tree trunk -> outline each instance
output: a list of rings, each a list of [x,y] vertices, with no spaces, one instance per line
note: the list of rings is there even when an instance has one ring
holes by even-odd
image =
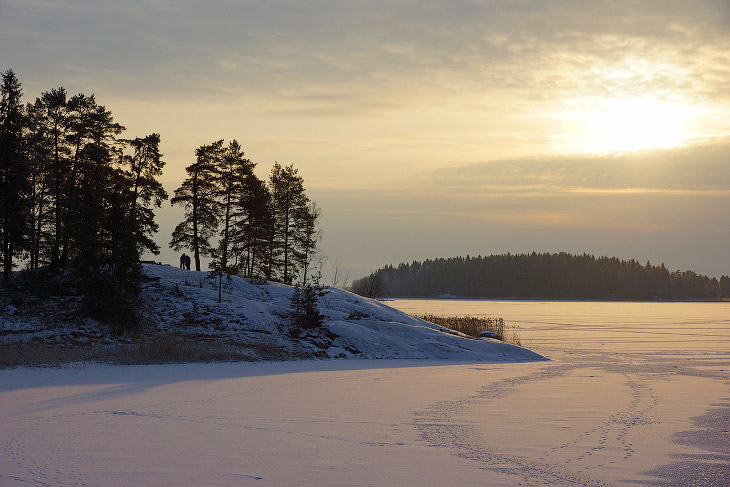
[[[45,184],[41,188],[38,211],[37,228],[34,234],[36,235],[35,240],[35,244],[31,252],[35,254],[34,263],[34,269],[38,269],[39,265],[40,249],[40,244],[42,232],[43,214],[44,203],[45,193]]]
[[[289,260],[288,256],[289,252],[289,206],[287,201],[287,207],[284,214],[284,273],[283,280],[285,284],[290,284],[288,274]]]
[[[196,271],[200,271],[200,254],[198,234],[198,217],[197,213],[199,201],[198,200],[197,174],[195,174],[193,182],[192,193],[192,202],[193,206],[192,209],[193,213],[192,217],[193,231],[193,247]]]
[[[10,244],[8,235],[4,235],[3,242],[3,281],[5,285],[9,284],[10,280],[10,274],[12,267],[12,260],[10,250]]]

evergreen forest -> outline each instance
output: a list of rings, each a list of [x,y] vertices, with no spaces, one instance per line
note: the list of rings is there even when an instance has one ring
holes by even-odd
[[[141,267],[142,257],[160,253],[154,238],[158,228],[154,213],[169,197],[159,180],[165,165],[158,133],[128,138],[122,136],[125,128],[114,120],[111,112],[91,95],[69,95],[63,87],[51,89],[24,105],[22,85],[12,70],[2,72],[0,114],[0,260],[2,289],[20,288],[34,294],[78,296],[90,316],[107,323],[117,332],[133,331],[136,326],[136,300],[144,280]],[[187,176],[169,201],[184,208],[184,217],[171,234],[170,248],[192,252],[195,270],[201,270],[200,257],[211,257],[210,267],[219,284],[226,275],[236,274],[251,279],[264,279],[306,285],[319,279],[317,255],[319,207],[305,194],[303,179],[294,166],[275,163],[267,180],[260,180],[254,173],[255,163],[246,158],[239,142],[218,140],[199,147],[186,171]],[[13,269],[23,269],[22,279],[11,280]]]
[[[507,254],[486,256],[445,258],[386,266],[365,277],[353,282],[352,291],[371,297],[431,297],[450,295],[462,297],[499,298],[592,299],[665,300],[730,298],[730,277],[722,276],[720,280],[688,271],[670,271],[663,265],[655,266],[648,262],[644,265],[634,260],[623,260],[613,257],[596,257],[588,254],[576,255],[565,253],[534,253],[528,254]]]

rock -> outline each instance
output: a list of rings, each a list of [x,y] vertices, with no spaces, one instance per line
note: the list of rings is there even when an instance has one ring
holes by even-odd
[[[330,347],[331,343],[331,341],[326,339],[318,338],[314,338],[316,339],[312,340],[312,344],[321,349],[325,349]]]
[[[490,338],[497,339],[498,337],[497,333],[490,331],[484,330],[479,333],[479,338]]]
[[[326,351],[327,355],[331,358],[344,358],[348,356],[349,352],[345,349],[341,347],[333,347],[335,346],[331,347]]]

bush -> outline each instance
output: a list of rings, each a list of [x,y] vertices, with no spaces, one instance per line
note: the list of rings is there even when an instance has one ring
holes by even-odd
[[[299,285],[295,286],[291,301],[293,324],[299,328],[309,329],[321,326],[324,315],[320,314],[318,306],[319,298],[328,292],[321,286],[308,284],[301,287]]]
[[[319,311],[319,298],[329,293],[327,287],[320,285],[321,273],[316,273],[312,280],[304,285],[296,285],[293,292],[290,304],[292,309],[293,324],[298,327],[306,329],[315,328],[321,326],[324,316]]]

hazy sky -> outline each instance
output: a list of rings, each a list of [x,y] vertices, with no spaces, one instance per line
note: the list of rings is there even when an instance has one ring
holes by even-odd
[[[337,257],[355,278],[385,264],[427,258],[528,251],[563,251],[630,258],[718,276],[730,273],[730,3],[726,0],[645,0],[386,1],[316,0],[208,1],[0,0],[0,70],[13,69],[23,84],[25,102],[54,87],[63,86],[71,93],[94,93],[133,137],[159,131],[167,164],[163,180],[170,194],[180,183],[197,147],[221,138],[237,139],[264,178],[275,161],[298,167],[310,196],[322,207],[323,249],[331,264]],[[166,247],[181,212],[167,204],[159,211],[161,260],[175,263],[178,257]]]

